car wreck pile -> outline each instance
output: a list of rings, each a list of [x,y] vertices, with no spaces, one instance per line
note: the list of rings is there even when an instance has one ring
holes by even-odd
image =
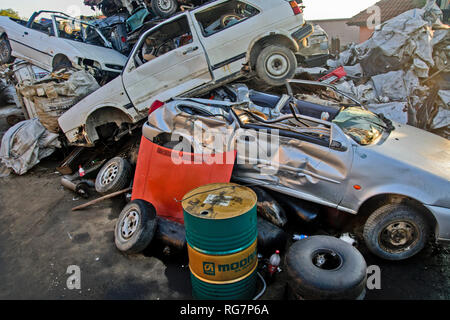
[[[449,76],[450,42],[449,26],[442,24],[439,18],[442,14],[441,10],[435,5],[434,1],[430,1],[423,9],[416,9],[408,11],[384,23],[376,28],[371,38],[362,44],[352,45],[345,51],[341,53],[337,60],[328,60],[328,66],[332,69],[343,66],[348,75],[347,80],[337,84],[338,88],[353,95],[375,112],[384,114],[392,120],[411,125],[436,133],[446,138],[450,138]]]
[[[102,197],[72,210],[79,210],[102,199],[126,194],[126,204],[116,223],[115,242],[118,249],[127,254],[137,254],[156,241],[162,242],[166,252],[185,252],[189,244],[185,233],[182,202],[189,191],[213,183],[237,183],[252,189],[255,195],[261,273],[271,264],[269,278],[279,269],[269,257],[276,249],[287,255],[284,264],[294,298],[312,299],[360,299],[364,297],[366,262],[354,245],[363,242],[373,255],[389,260],[403,260],[416,255],[430,240],[450,240],[450,141],[406,124],[435,132],[448,138],[449,116],[448,58],[450,50],[448,27],[439,22],[439,11],[431,2],[425,8],[409,11],[383,24],[366,43],[351,46],[318,75],[307,69],[297,69],[301,48],[315,30],[303,20],[302,7],[295,1],[273,0],[277,5],[251,0],[219,0],[181,13],[139,32],[139,37],[127,60],[119,56],[123,69],[120,75],[117,65],[94,61],[87,55],[42,63],[39,70],[25,54],[16,54],[22,61],[13,62],[13,54],[21,48],[9,45],[8,36],[2,35],[3,60],[8,62],[4,71],[17,94],[14,98],[26,119],[5,132],[0,149],[0,163],[17,174],[23,174],[56,148],[62,148],[66,157],[57,169],[62,175],[61,184],[86,198],[94,190]],[[112,21],[119,10],[133,13],[163,4],[174,6],[187,1],[144,1],[134,8],[128,1],[85,1],[87,5],[100,6]],[[312,225],[321,227],[326,223],[331,226],[319,236],[291,235]],[[225,207],[230,199],[213,190],[204,203]],[[267,27],[267,19],[278,19],[275,31]],[[53,14],[53,32],[58,35],[57,20],[58,14]],[[102,35],[102,49],[113,50]],[[318,41],[313,44],[323,52],[329,49]],[[322,76],[342,66],[346,76],[341,72]],[[97,21],[98,35],[107,28]],[[86,45],[88,39],[81,34],[77,41]],[[328,277],[329,270],[335,270],[339,276]],[[48,20],[39,23],[52,29]],[[25,33],[35,23],[31,18]]]

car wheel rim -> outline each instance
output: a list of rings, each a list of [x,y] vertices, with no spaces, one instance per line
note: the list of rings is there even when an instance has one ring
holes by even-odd
[[[104,186],[108,185],[114,181],[118,175],[119,167],[116,163],[112,163],[106,168],[101,177],[101,184]]]
[[[139,213],[135,210],[131,210],[131,211],[127,213],[122,221],[121,225],[120,232],[121,237],[125,240],[131,238],[136,231],[138,227],[140,219]]]
[[[266,62],[266,68],[270,76],[271,76],[275,78],[281,78],[285,76],[289,70],[290,66],[289,60],[285,55],[279,54],[274,54],[269,57],[268,58]]]
[[[165,12],[170,10],[172,7],[172,1],[168,0],[158,0],[158,5],[161,10]]]
[[[315,251],[312,256],[312,261],[313,265],[320,269],[325,270],[331,271],[339,269],[342,265],[343,264],[343,260],[341,256],[336,252],[332,250],[328,249],[320,249],[316,251]]]
[[[379,241],[383,249],[391,253],[401,253],[407,251],[417,243],[419,239],[419,231],[415,225],[409,222],[405,221],[398,221],[389,224],[383,228],[380,234]]]

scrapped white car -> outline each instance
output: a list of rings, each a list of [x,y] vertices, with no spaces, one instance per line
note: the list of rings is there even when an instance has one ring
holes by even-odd
[[[70,17],[63,13],[51,11],[39,11],[32,15],[28,22],[7,17],[0,17],[0,59],[2,64],[14,62],[14,58],[19,58],[48,71],[53,71],[63,67],[74,65],[91,68],[98,73],[111,73],[114,77],[118,75],[127,61],[127,57],[112,49],[112,45],[98,29],[85,22]]]
[[[281,85],[294,76],[297,66],[296,54],[300,49],[304,39],[313,32],[313,27],[305,23],[301,8],[296,1],[276,0],[219,0],[204,5],[196,9],[178,14],[144,33],[133,49],[122,75],[82,100],[59,118],[59,124],[71,144],[82,146],[93,146],[97,140],[110,137],[118,132],[126,132],[131,129],[127,124],[135,124],[146,117],[151,106],[158,101],[165,102],[179,95],[193,95],[209,88],[229,82],[241,77],[255,75],[269,85]]]

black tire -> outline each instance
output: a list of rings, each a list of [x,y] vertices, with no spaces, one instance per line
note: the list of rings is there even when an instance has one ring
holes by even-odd
[[[107,162],[101,169],[97,175],[95,183],[95,188],[98,193],[103,194],[109,194],[118,191],[122,190],[129,186],[132,176],[132,170],[131,166],[127,160],[121,157],[115,157]]]
[[[174,14],[175,14],[178,8],[178,5],[177,0],[152,0],[151,4],[152,10],[153,8],[154,13],[163,18],[168,18]]]
[[[59,58],[58,60],[53,62],[53,72],[56,72],[62,69],[67,68],[72,68],[73,66],[69,59],[66,57],[62,57],[64,58]]]
[[[413,256],[422,250],[425,246],[430,234],[430,227],[423,215],[415,209],[409,206],[401,204],[388,204],[379,208],[372,213],[367,220],[364,227],[363,235],[366,245],[371,252],[382,259],[397,261],[407,259]]]
[[[256,62],[256,73],[258,78],[270,86],[281,86],[285,84],[287,79],[292,79],[295,75],[297,67],[297,60],[294,53],[287,47],[271,45],[263,49],[258,56]]]
[[[157,219],[155,207],[148,202],[141,200],[133,200],[124,207],[119,217],[115,227],[115,244],[118,250],[127,254],[135,254],[143,251],[151,242],[156,232],[157,224]]]
[[[0,39],[0,64],[8,64],[14,62],[15,58],[12,55],[12,50],[8,39],[6,35],[3,35]]]
[[[308,300],[348,300],[361,299],[365,292],[367,265],[363,257],[359,251],[348,243],[333,237],[325,236],[313,236],[294,243],[289,249],[286,258],[286,268],[289,288],[294,292],[296,297]],[[321,254],[325,255],[326,263],[319,267],[316,260]]]

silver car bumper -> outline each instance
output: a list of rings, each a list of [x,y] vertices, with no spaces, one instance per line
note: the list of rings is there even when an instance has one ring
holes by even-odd
[[[437,232],[436,237],[439,241],[443,241],[447,242],[450,241],[450,209],[448,208],[439,207],[433,206],[427,206],[429,205],[425,206],[431,211],[435,218],[437,222]]]

